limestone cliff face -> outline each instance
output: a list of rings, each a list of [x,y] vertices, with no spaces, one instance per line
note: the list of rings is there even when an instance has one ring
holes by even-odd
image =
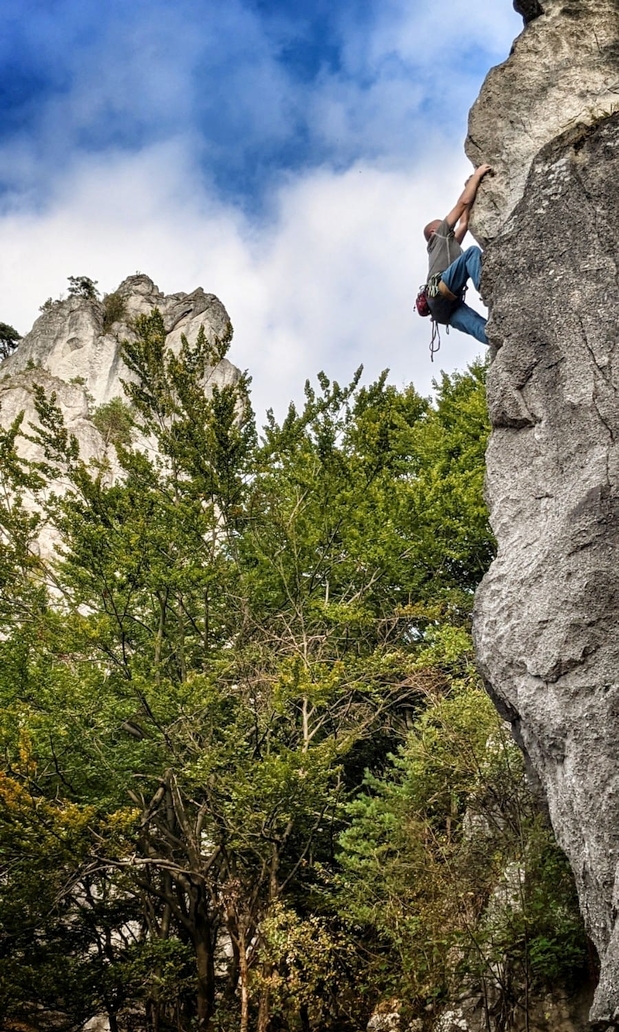
[[[493,240],[485,253],[482,289],[491,311],[489,330],[493,358],[488,377],[488,399],[493,430],[487,456],[487,493],[499,553],[476,599],[475,632],[478,661],[492,696],[511,724],[545,793],[555,832],[573,867],[585,921],[600,958],[601,974],[590,1018],[598,1030],[619,1028],[619,114],[589,117],[574,125],[580,110],[586,115],[590,101],[619,88],[619,5],[602,0],[540,1],[544,12],[529,23],[508,62],[491,73],[471,117],[471,131],[481,158],[498,164],[498,173],[481,198],[477,215],[480,236]]]
[[[475,209],[471,230],[483,244],[494,238],[521,197],[533,159],[543,146],[578,123],[592,123],[619,106],[619,4],[614,0],[517,0],[515,6],[529,23],[515,43],[508,61],[492,70],[470,115],[466,152],[475,165],[487,161],[495,168],[495,178],[484,180]]]
[[[140,274],[126,278],[115,293],[121,301],[122,318],[108,326],[103,303],[75,297],[53,303],[40,317],[12,355],[0,363],[0,425],[7,426],[24,411],[24,427],[37,423],[32,387],[39,383],[49,395],[54,391],[68,430],[78,438],[82,458],[86,461],[108,457],[109,477],[112,482],[118,471],[113,448],[108,448],[92,419],[95,408],[115,397],[124,397],[121,379],[132,379],[120,356],[122,339],[133,337],[132,321],[138,314],[149,314],[155,306],[161,311],[167,332],[166,343],[172,351],[179,352],[182,334],[193,342],[203,324],[208,339],[212,342],[229,334],[231,327],[226,310],[218,299],[199,288],[190,293],[163,294],[148,276]],[[235,382],[240,374],[235,366],[224,359],[209,377],[209,387]],[[35,444],[21,440],[20,450],[27,458],[40,458]],[[49,553],[54,542],[44,531],[39,542],[41,549]]]
[[[115,397],[124,397],[121,381],[131,377],[120,356],[120,341],[133,338],[132,322],[138,314],[149,314],[156,306],[161,311],[167,333],[166,344],[175,353],[180,349],[182,334],[193,343],[202,325],[211,343],[230,333],[230,320],[224,307],[218,299],[199,288],[189,294],[181,293],[165,296],[147,275],[137,274],[124,280],[114,293],[122,300],[122,317],[110,326],[106,325],[104,303],[76,297],[53,303],[36,321],[31,331],[23,338],[15,352],[0,364],[0,422],[6,427],[22,409],[27,421],[36,419],[32,398],[32,383],[40,383],[50,393],[55,390],[69,429],[78,437],[84,459],[99,457],[103,445],[99,434],[90,418],[95,408]],[[209,383],[221,385],[236,381],[240,371],[225,359],[219,364]]]
[[[31,331],[24,337],[15,353],[1,363],[0,377],[5,379],[34,366],[40,367],[64,382],[80,382],[91,397],[91,404],[97,406],[123,393],[119,378],[127,379],[128,373],[120,358],[120,340],[134,336],[130,325],[137,315],[148,314],[156,307],[161,311],[167,333],[167,345],[174,351],[178,351],[183,333],[192,343],[203,324],[208,340],[222,337],[230,330],[230,320],[224,307],[218,299],[199,288],[190,293],[163,294],[147,275],[138,274],[126,278],[114,293],[122,302],[123,315],[117,321],[106,327],[104,303],[76,297],[53,303],[36,321]],[[218,372],[220,383],[237,375],[236,368],[224,360]]]

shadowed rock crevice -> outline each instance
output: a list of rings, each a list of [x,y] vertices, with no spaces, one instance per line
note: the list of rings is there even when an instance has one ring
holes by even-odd
[[[543,8],[539,0],[514,0],[513,5],[517,13],[521,14],[526,24],[544,13]]]

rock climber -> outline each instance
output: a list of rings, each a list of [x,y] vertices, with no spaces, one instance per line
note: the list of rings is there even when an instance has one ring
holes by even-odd
[[[453,327],[476,338],[484,344],[488,344],[485,331],[486,319],[463,301],[465,289],[469,277],[479,291],[481,274],[481,250],[475,245],[463,251],[460,245],[467,232],[470,212],[482,179],[493,171],[490,165],[482,163],[469,178],[456,204],[444,220],[433,220],[424,229],[429,259],[427,302],[435,322]]]

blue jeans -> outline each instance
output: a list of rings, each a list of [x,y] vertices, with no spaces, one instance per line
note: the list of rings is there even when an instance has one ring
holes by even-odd
[[[452,293],[457,295],[461,294],[470,277],[476,289],[479,290],[481,275],[481,250],[475,246],[471,246],[442,273],[441,279]],[[449,325],[465,333],[471,335],[484,344],[488,343],[485,331],[486,319],[462,301],[454,310],[449,319]]]

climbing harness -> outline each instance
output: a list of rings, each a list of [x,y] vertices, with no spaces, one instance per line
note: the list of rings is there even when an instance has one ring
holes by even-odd
[[[441,341],[439,325],[432,312],[428,301],[438,297],[457,302],[463,302],[466,294],[466,285],[458,295],[453,293],[442,280],[443,272],[431,276],[426,284],[422,285],[419,289],[414,307],[421,317],[431,317],[432,331],[429,348],[432,363],[436,353],[440,350]],[[439,234],[439,238],[446,241],[448,263],[447,268],[452,264],[451,245],[453,238],[453,231],[446,236]],[[449,324],[445,323],[445,332],[449,334]]]
[[[435,298],[440,294],[439,285],[441,278],[441,273],[431,276],[427,283],[420,286],[415,303],[416,310],[421,317],[431,317],[432,329],[431,339],[429,347],[431,359],[433,363],[434,354],[440,350],[441,340],[440,335],[439,326],[430,309],[428,302],[428,298]]]
[[[467,286],[465,285],[460,294],[454,295],[442,282],[442,273],[431,276],[427,283],[420,286],[415,303],[415,308],[418,314],[423,317],[431,317],[432,331],[429,348],[432,363],[436,353],[440,350],[441,340],[439,325],[433,315],[428,302],[428,298],[432,299],[438,296],[447,297],[451,300],[463,302],[466,296]],[[445,324],[445,332],[449,334],[449,324]],[[440,288],[441,283],[444,289]]]

